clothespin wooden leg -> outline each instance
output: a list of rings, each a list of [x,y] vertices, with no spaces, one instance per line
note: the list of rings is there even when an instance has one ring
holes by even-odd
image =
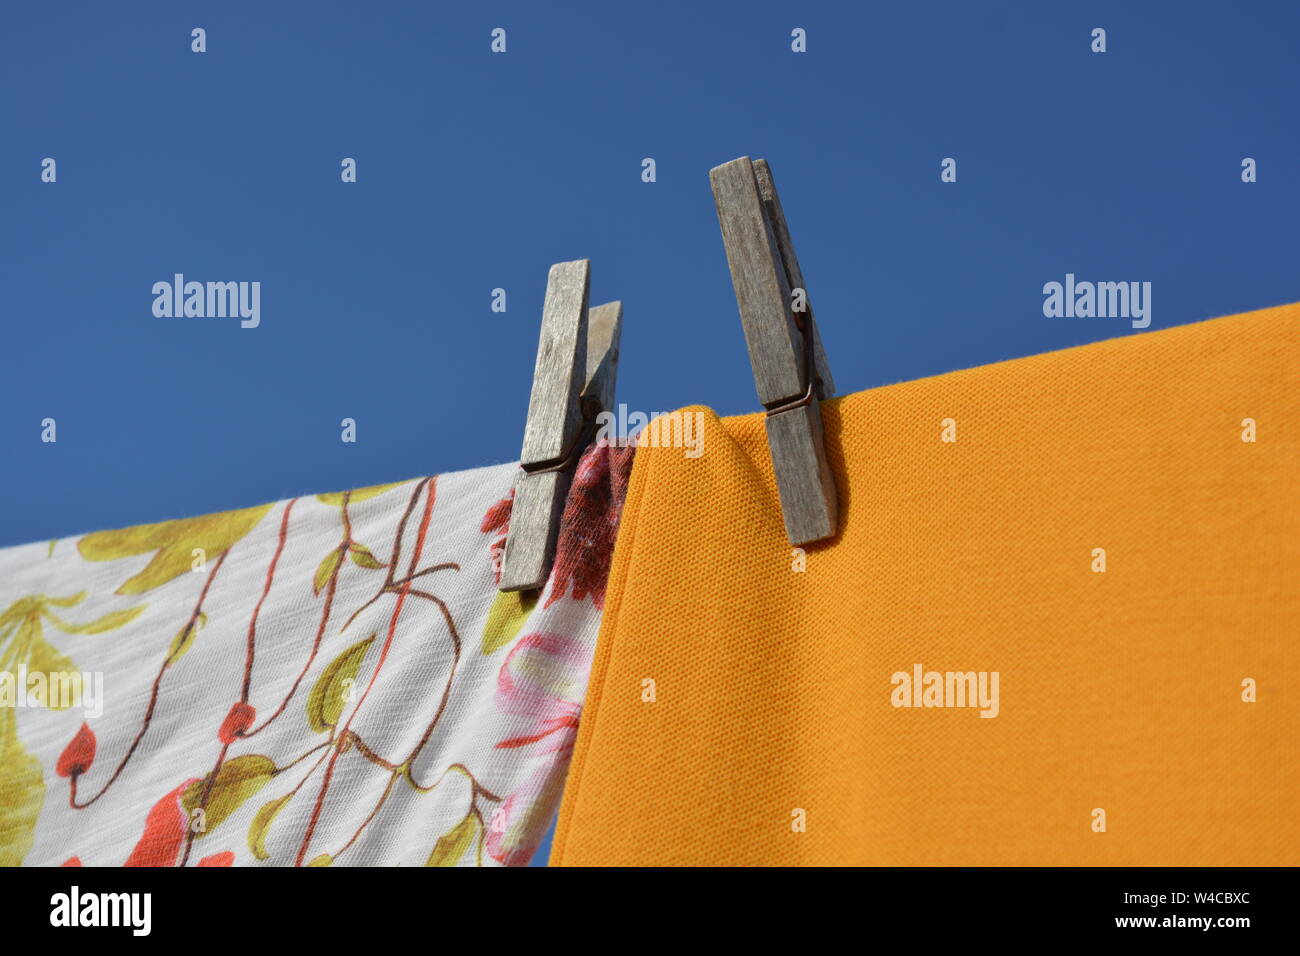
[[[574,470],[597,414],[612,408],[623,310],[619,301],[588,310],[590,271],[589,259],[552,265],[548,278],[540,338],[521,459],[522,474],[516,484],[499,586],[504,591],[533,589],[544,586],[552,565],[560,518]]]
[[[788,541],[797,546],[834,536],[837,524],[837,494],[826,456],[819,400],[832,396],[834,387],[801,272],[768,163],[742,157],[710,170],[710,180],[760,401],[768,411],[767,434]]]
[[[590,308],[588,315],[586,372],[586,380],[582,393],[583,399],[589,399],[597,412],[613,412],[620,345],[622,317],[622,301],[615,301]]]
[[[791,545],[798,546],[831,537],[836,533],[837,497],[833,477],[826,457],[822,416],[815,400],[808,405],[766,416],[766,429],[787,536]]]

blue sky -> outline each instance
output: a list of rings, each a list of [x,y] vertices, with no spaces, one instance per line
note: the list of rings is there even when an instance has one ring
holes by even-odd
[[[0,382],[0,440],[5,448],[0,546],[513,459],[519,454],[547,266],[556,260],[591,257],[594,301],[626,302],[619,400],[646,412],[702,402],[730,415],[758,407],[707,182],[709,167],[746,153],[772,162],[841,393],[1132,332],[1124,320],[1044,318],[1041,285],[1065,277],[1152,281],[1153,329],[1298,299],[1294,215],[1300,195],[1295,4],[1100,4],[1036,3],[855,5],[769,3],[595,4],[181,4],[171,3],[14,5],[0,37],[6,79],[0,173],[6,358]],[[243,330],[233,320],[154,318],[151,285],[178,272],[194,279],[261,281],[262,326]],[[508,53],[489,53],[489,30],[507,28]],[[1258,159],[1259,182],[1240,183],[1241,157]],[[341,418],[358,420],[358,444],[339,442]],[[208,30],[208,53],[189,52],[193,25]],[[1108,53],[1089,52],[1092,27],[1108,29]],[[939,182],[940,159],[957,158],[958,182]],[[339,181],[343,156],[358,159],[358,183]],[[808,30],[808,53],[790,52],[791,27]],[[40,443],[42,418],[57,419],[58,444]],[[58,160],[58,182],[39,182],[43,157]],[[508,312],[489,311],[494,287],[507,289]],[[657,183],[640,181],[643,157],[657,159]]]
[[[511,460],[519,455],[547,268],[555,260],[593,259],[592,301],[625,301],[619,400],[647,413],[702,402],[728,415],[758,408],[708,184],[709,167],[746,153],[772,162],[840,393],[1129,333],[1124,319],[1044,318],[1042,284],[1065,278],[1151,281],[1153,329],[1300,299],[1296,222],[1300,172],[1295,43],[1300,15],[1293,3],[860,3],[748,2],[624,4],[232,3],[14,4],[3,14],[0,191],[5,363],[0,378],[0,546]],[[228,319],[155,318],[151,285],[180,271],[191,279],[261,281],[261,326],[249,330]],[[489,52],[491,28],[507,29],[508,53]],[[358,443],[339,442],[341,418],[358,421]],[[357,159],[358,183],[340,182],[341,158]],[[1258,160],[1258,183],[1240,182],[1241,159]],[[807,29],[808,53],[790,52],[792,28]],[[957,159],[958,182],[940,183],[942,158]],[[190,30],[206,28],[208,52],[191,53]],[[58,421],[58,443],[40,442],[40,421]],[[1107,29],[1107,53],[1090,52],[1092,28]],[[57,183],[40,182],[42,158],[57,159]],[[507,289],[508,312],[489,310],[495,287]],[[657,182],[641,182],[642,158],[656,159]]]

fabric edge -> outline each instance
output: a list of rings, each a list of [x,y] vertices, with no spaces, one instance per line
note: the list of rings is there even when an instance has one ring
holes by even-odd
[[[548,866],[565,866],[568,833],[579,800],[586,757],[598,718],[605,676],[612,653],[615,627],[621,611],[628,570],[633,561],[635,533],[640,516],[642,491],[652,466],[645,448],[638,448],[615,542],[614,559],[606,585],[606,603],[603,613],[576,742],[567,772]]]

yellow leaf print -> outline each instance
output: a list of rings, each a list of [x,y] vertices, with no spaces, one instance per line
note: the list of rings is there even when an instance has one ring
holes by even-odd
[[[29,675],[41,675],[44,679],[31,685],[28,696],[41,706],[61,710],[80,703],[81,677],[72,660],[44,640],[38,633],[31,642],[26,666]]]
[[[149,564],[117,589],[117,594],[138,594],[162,585],[191,570],[193,549],[202,549],[209,560],[219,556],[250,532],[273,506],[269,504],[250,508],[117,530],[90,533],[79,540],[78,549],[85,559],[95,561],[110,561],[156,551]]]
[[[390,489],[405,483],[406,482],[395,482],[391,483],[380,484],[352,490],[347,501],[352,504],[375,497]],[[340,507],[347,492],[319,493],[316,498],[324,503]]]
[[[128,623],[144,610],[145,604],[132,608],[110,612],[97,620],[84,624],[79,625],[64,621],[49,611],[45,611],[45,617],[61,630],[71,634],[97,634],[120,627]]]
[[[43,805],[45,792],[40,763],[22,748],[17,732],[15,709],[0,707],[0,867],[19,866],[32,847],[36,823]]]
[[[511,641],[520,631],[537,602],[538,592],[498,592],[490,609],[485,623],[482,638],[482,653],[487,656]]]
[[[336,549],[328,553],[318,566],[313,578],[313,593],[317,595],[324,589],[335,572],[341,560],[340,552]]]
[[[266,860],[269,856],[265,842],[270,826],[279,812],[294,796],[293,792],[279,798],[272,800],[259,809],[253,820],[248,833],[248,846],[258,860]]]
[[[64,608],[73,607],[84,599],[85,591],[69,597],[31,596],[17,600],[0,615],[0,671],[16,672],[22,668],[32,675],[40,674],[45,679],[29,687],[30,695],[42,706],[63,709],[75,705],[80,701],[81,676],[72,660],[44,639],[43,621],[47,621],[57,628],[71,634],[97,634],[123,626],[143,611],[146,605],[111,612],[83,625],[66,621],[49,610],[50,606]],[[60,691],[50,697],[51,688]]]
[[[199,630],[206,626],[207,620],[207,614],[201,612],[193,619],[186,622],[174,637],[167,654],[166,663],[169,666],[175,663],[186,654],[193,644]]]
[[[227,761],[221,765],[214,778],[211,774],[190,784],[181,794],[181,805],[192,820],[193,811],[200,806],[205,793],[205,829],[195,834],[195,839],[201,838],[214,829],[270,781],[279,771],[271,759],[261,754],[245,754]]]
[[[309,725],[313,732],[321,733],[336,727],[349,696],[345,682],[355,680],[366,655],[377,635],[373,634],[368,638],[356,643],[341,653],[325,668],[310,692],[306,706]]]
[[[426,862],[425,867],[455,867],[472,845],[478,832],[478,822],[472,811],[450,830],[438,839]]]

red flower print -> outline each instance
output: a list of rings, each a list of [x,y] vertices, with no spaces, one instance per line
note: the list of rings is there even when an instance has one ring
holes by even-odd
[[[579,724],[579,710],[576,705],[562,705],[563,711],[555,715],[542,719],[532,733],[504,740],[494,745],[499,749],[509,749],[526,746],[545,740],[549,736],[560,731],[560,735],[551,739],[550,744],[541,752],[561,751],[566,757],[571,750]]]
[[[172,867],[176,865],[186,837],[188,819],[180,803],[180,795],[198,778],[190,778],[159,800],[147,815],[143,834],[122,866],[129,867]],[[201,867],[233,867],[234,857],[233,851],[225,851],[202,858],[197,865]],[[63,863],[63,867],[83,867],[80,857],[73,856]]]
[[[494,574],[494,583],[499,584],[506,540],[513,504],[514,492],[513,487],[508,495],[492,506],[486,513],[481,524],[481,532],[486,533],[497,533],[498,535],[489,548]]]
[[[496,503],[486,512],[481,525],[481,532],[486,533],[491,533],[495,531],[505,532],[508,528],[509,519],[512,509],[514,492],[512,488],[508,495]]]
[[[544,607],[548,607],[566,595],[572,584],[574,601],[590,596],[596,608],[602,608],[611,558],[628,484],[635,446],[612,446],[607,439],[602,439],[587,448],[577,464],[561,518],[555,557],[549,581],[551,585]],[[515,493],[512,489],[508,496],[495,503],[485,514],[481,526],[482,533],[499,533],[490,546],[495,580],[498,584]]]
[[[96,736],[85,722],[60,756],[56,764],[56,774],[63,777],[72,777],[85,772],[91,768],[96,752]]]
[[[580,601],[590,596],[595,607],[602,608],[611,560],[633,460],[634,446],[614,447],[604,438],[586,450],[578,464],[561,519],[549,594],[543,606],[548,607],[567,594],[572,584],[572,599]]]
[[[158,801],[147,815],[144,833],[123,865],[127,867],[167,867],[174,866],[185,838],[187,818],[179,802],[180,795],[196,778],[186,781]]]
[[[256,709],[244,701],[238,701],[232,707],[218,731],[219,740],[225,745],[229,745],[236,739],[242,736],[255,719]]]

